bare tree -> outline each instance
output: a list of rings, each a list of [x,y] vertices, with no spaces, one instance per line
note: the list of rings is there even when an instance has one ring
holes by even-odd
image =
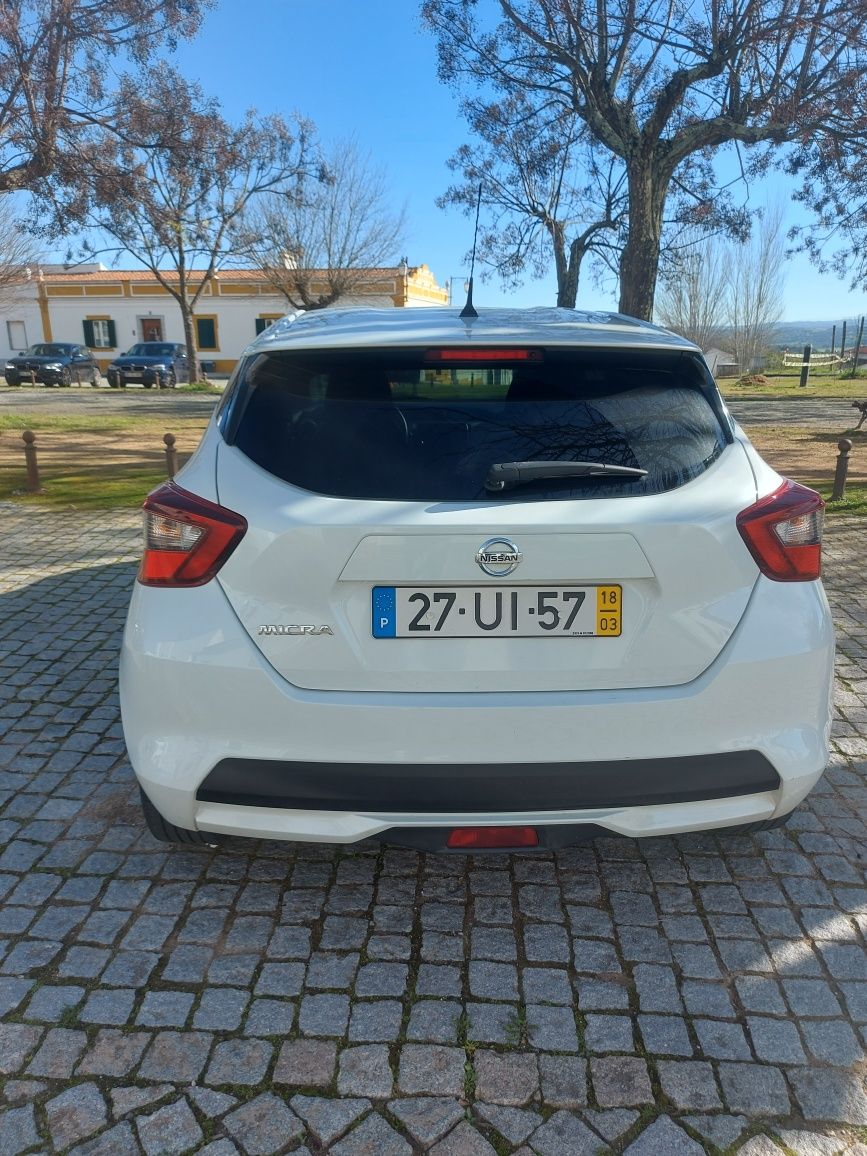
[[[666,254],[656,298],[655,313],[660,323],[706,350],[722,341],[722,333],[727,322],[728,270],[728,255],[732,249],[718,237],[702,237],[694,234],[683,240],[680,246]]]
[[[43,181],[51,181],[55,197],[60,179],[72,185],[84,174],[79,143],[95,124],[113,124],[113,109],[107,90],[108,62],[120,58],[144,76],[153,66],[153,57],[163,47],[196,33],[203,9],[211,6],[212,0],[5,0],[0,6],[0,192],[35,188]]]
[[[867,0],[757,0],[708,0],[698,10],[692,0],[620,0],[591,4],[574,0],[422,0],[422,16],[437,36],[440,77],[451,84],[467,83],[482,92],[527,93],[541,105],[570,109],[598,144],[623,161],[627,175],[629,224],[619,263],[621,312],[650,319],[658,273],[666,202],[686,164],[710,156],[723,145],[776,147],[808,140],[832,118],[847,124],[854,135],[864,134],[867,117],[867,51],[861,37],[840,31],[863,26],[867,12]]]
[[[760,354],[772,341],[776,325],[782,317],[786,254],[782,207],[773,204],[764,210],[754,235],[748,242],[731,247],[727,282],[727,326],[740,371],[745,374],[752,371]]]
[[[395,264],[405,225],[405,212],[391,208],[387,175],[372,164],[369,155],[361,152],[354,140],[339,142],[324,162],[323,172],[308,177],[300,187],[270,194],[251,206],[238,236],[236,253],[255,263],[294,309],[314,310],[325,308],[378,279],[377,268],[386,263]]]
[[[21,220],[15,213],[8,198],[4,200],[0,199],[0,308],[13,301],[17,301],[20,292],[35,273],[39,260],[39,251],[34,238],[25,228]]]
[[[115,252],[128,252],[144,264],[174,299],[181,311],[185,338],[195,376],[200,375],[194,335],[194,310],[216,271],[235,254],[234,235],[251,200],[272,190],[295,188],[308,171],[311,127],[300,119],[290,125],[278,115],[259,119],[251,111],[238,127],[225,122],[215,101],[205,100],[199,87],[164,69],[123,94],[124,115],[121,134],[103,133],[90,149],[92,172],[85,222],[117,242]]]
[[[519,284],[527,268],[537,277],[544,276],[553,261],[557,282],[557,306],[575,308],[582,266],[588,255],[615,266],[618,238],[626,217],[625,173],[615,157],[604,158],[588,144],[588,134],[571,114],[560,109],[547,113],[534,107],[522,93],[513,93],[500,102],[465,100],[463,110],[471,131],[480,143],[462,146],[447,163],[462,178],[437,200],[440,207],[457,205],[470,217],[475,214],[479,185],[481,189],[481,206],[488,211],[478,237],[477,259],[496,273],[507,288]]]

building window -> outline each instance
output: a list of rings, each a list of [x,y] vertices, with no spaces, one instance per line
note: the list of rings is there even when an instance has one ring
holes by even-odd
[[[98,319],[94,318],[83,320],[84,342],[90,349],[113,349],[117,347],[116,332],[116,326],[113,320],[104,318]]]
[[[7,331],[9,348],[14,351],[22,351],[26,350],[28,346],[25,323],[22,321],[7,321]]]
[[[255,332],[257,336],[259,335],[283,315],[278,314],[272,315],[262,315],[256,318],[255,319]]]
[[[197,316],[195,320],[196,344],[198,350],[218,350],[217,316]]]

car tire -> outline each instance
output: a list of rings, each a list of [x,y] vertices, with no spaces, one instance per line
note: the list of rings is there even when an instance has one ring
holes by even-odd
[[[143,380],[142,384],[145,389],[149,389],[153,388],[154,382],[152,381]]]
[[[72,381],[72,377],[71,370],[66,366],[61,372],[58,379],[57,385],[61,387],[71,387]]]
[[[221,844],[224,840],[223,836],[216,834],[188,830],[174,825],[166,821],[140,787],[141,804],[148,828],[153,837],[162,842],[206,846],[213,846]]]
[[[165,388],[169,388],[172,389],[176,388],[177,383],[177,379],[176,375],[174,371],[170,371],[166,379]]]
[[[20,386],[21,383],[19,378],[11,376],[6,376],[5,380],[7,385],[11,387],[16,386],[14,387]]]

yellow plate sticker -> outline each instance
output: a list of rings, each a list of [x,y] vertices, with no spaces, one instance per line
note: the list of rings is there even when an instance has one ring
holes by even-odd
[[[598,636],[619,636],[621,632],[621,614],[622,590],[619,585],[597,586],[596,620]]]

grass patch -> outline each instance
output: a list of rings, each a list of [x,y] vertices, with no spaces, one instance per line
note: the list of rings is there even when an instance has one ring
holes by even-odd
[[[207,421],[204,417],[173,418],[124,415],[77,416],[63,415],[0,414],[0,500],[14,499],[41,507],[59,509],[92,509],[137,508],[149,491],[167,479],[164,437],[168,425],[176,438],[179,464],[183,464],[197,445]],[[42,494],[24,494],[26,473],[23,442],[19,431],[34,428],[41,482],[44,490]]]
[[[858,400],[867,399],[867,377],[859,375],[852,379],[835,375],[822,375],[811,372],[808,385],[801,389],[798,376],[766,375],[767,384],[741,383],[736,379],[722,378],[717,381],[717,386],[726,399],[755,400],[772,398],[776,400],[796,400],[822,398],[840,398]]]

